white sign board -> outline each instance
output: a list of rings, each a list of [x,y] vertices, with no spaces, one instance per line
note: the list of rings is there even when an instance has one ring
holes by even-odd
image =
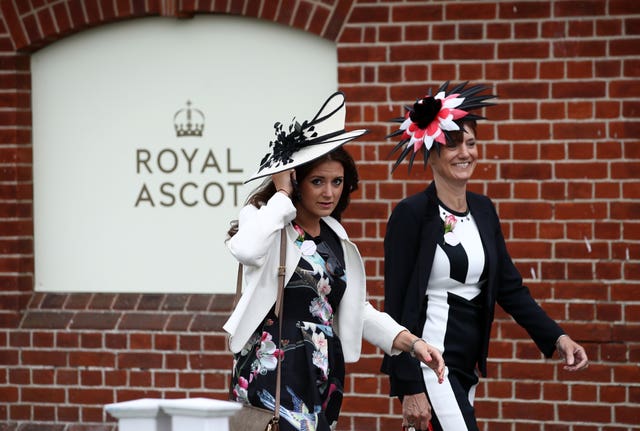
[[[223,244],[230,221],[236,217],[247,196],[260,182],[242,183],[254,173],[274,136],[273,123],[310,119],[337,86],[337,55],[334,43],[282,25],[246,18],[211,15],[187,20],[148,18],[107,25],[71,36],[35,53],[32,58],[35,277],[36,291],[198,293],[229,293],[235,289],[236,263]]]

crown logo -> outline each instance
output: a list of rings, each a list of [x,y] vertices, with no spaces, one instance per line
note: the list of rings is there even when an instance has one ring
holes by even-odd
[[[182,137],[191,136],[200,137],[203,135],[205,115],[199,110],[191,107],[192,103],[188,100],[186,103],[187,107],[179,110],[175,113],[173,121],[177,137]],[[194,114],[196,118],[193,118]]]

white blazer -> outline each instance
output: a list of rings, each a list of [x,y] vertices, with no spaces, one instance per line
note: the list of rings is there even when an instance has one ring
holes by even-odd
[[[262,322],[276,301],[278,285],[277,270],[279,265],[280,231],[284,226],[289,240],[286,249],[286,267],[285,284],[290,280],[301,256],[301,251],[295,244],[297,234],[290,222],[295,218],[296,210],[289,198],[281,193],[277,193],[259,209],[249,204],[241,210],[239,218],[239,230],[226,244],[236,259],[243,264],[243,293],[236,307],[223,327],[230,335],[230,350],[235,353],[239,353]],[[394,339],[404,328],[388,315],[375,309],[366,299],[366,280],[363,262],[356,245],[349,241],[346,231],[338,221],[330,217],[324,217],[324,221],[339,237],[343,246],[347,279],[346,290],[334,315],[334,328],[341,341],[345,362],[355,362],[360,358],[362,337],[390,355],[398,355],[401,351],[392,347]]]

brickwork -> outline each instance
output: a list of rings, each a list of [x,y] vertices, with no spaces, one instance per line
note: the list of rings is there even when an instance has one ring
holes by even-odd
[[[30,53],[67,36],[105,23],[152,16],[186,19],[196,14],[219,13],[259,18],[306,31],[337,43],[339,88],[347,94],[349,128],[366,127],[373,133],[349,148],[358,161],[363,183],[346,215],[347,228],[365,256],[371,302],[382,308],[383,239],[386,219],[397,200],[422,189],[430,178],[416,168],[410,175],[402,167],[391,177],[387,156],[393,145],[383,140],[392,127],[388,120],[403,113],[402,106],[445,80],[490,83],[500,97],[498,105],[485,113],[491,120],[479,125],[481,160],[470,188],[494,198],[512,256],[535,296],[575,339],[585,346],[593,362],[586,373],[569,374],[554,360],[545,362],[524,331],[499,309],[490,352],[489,377],[480,381],[476,406],[483,431],[607,431],[640,430],[640,189],[640,2],[629,0],[477,1],[299,0],[0,0],[0,343],[0,429],[59,431],[115,430],[115,422],[104,414],[103,404],[143,397],[226,397],[231,359],[221,327],[232,304],[230,295],[34,294],[31,138]],[[379,373],[381,352],[365,343],[363,360],[350,366],[340,430],[400,430],[400,403],[387,397],[388,380]]]

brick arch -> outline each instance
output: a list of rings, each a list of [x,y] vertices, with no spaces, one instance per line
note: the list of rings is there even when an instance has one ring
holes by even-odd
[[[331,4],[314,2],[310,0],[121,0],[67,0],[49,1],[46,5],[32,8],[33,2],[26,2],[18,0],[0,0],[0,10],[3,14],[10,38],[16,51],[31,52],[71,34],[103,24],[129,19],[153,16],[174,17],[180,19],[188,19],[197,14],[213,13],[239,15],[267,20],[303,30],[333,41],[337,39],[351,9],[354,0],[337,0]]]

